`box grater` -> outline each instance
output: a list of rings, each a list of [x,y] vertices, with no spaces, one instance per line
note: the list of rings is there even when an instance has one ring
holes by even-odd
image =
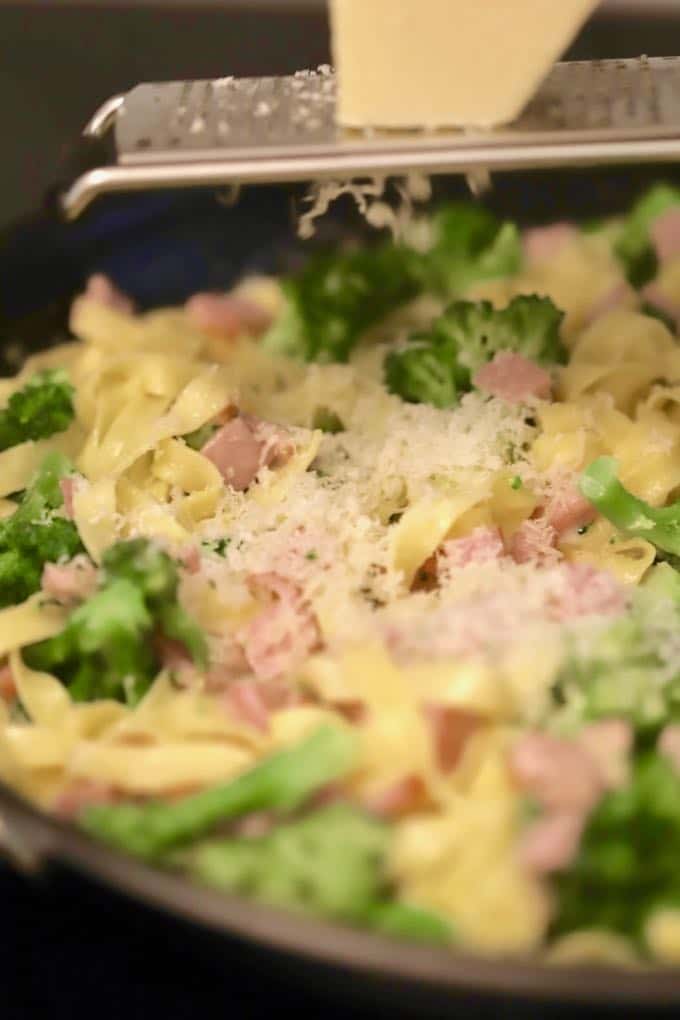
[[[65,217],[76,218],[96,196],[104,193],[169,187],[212,186],[402,175],[413,171],[429,174],[492,172],[618,163],[680,161],[680,58],[557,63],[521,117],[511,125],[493,130],[353,131],[339,128],[335,122],[336,79],[329,66],[284,77],[237,78],[138,85],[126,94],[113,97],[100,108],[85,129],[78,174],[72,175],[58,198]]]

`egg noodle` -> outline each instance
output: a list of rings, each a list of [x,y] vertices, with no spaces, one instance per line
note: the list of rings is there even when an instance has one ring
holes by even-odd
[[[0,452],[0,511],[8,519],[49,452],[65,454],[74,468],[70,511],[86,558],[101,573],[108,548],[131,539],[148,538],[178,563],[179,601],[206,638],[207,663],[159,645],[155,680],[141,697],[75,697],[63,676],[36,668],[24,650],[61,634],[78,604],[43,588],[0,612],[0,648],[8,688],[0,702],[0,777],[38,806],[64,814],[69,801],[168,803],[232,780],[326,726],[353,732],[358,742],[352,768],[338,783],[341,797],[388,822],[390,838],[384,876],[394,897],[450,922],[456,944],[491,955],[545,952],[554,962],[633,962],[642,956],[680,963],[680,917],[671,898],[647,914],[638,929],[597,921],[559,924],[565,870],[527,864],[526,840],[539,797],[511,756],[528,736],[575,748],[584,727],[624,716],[617,708],[588,717],[574,686],[554,696],[570,657],[596,659],[618,622],[627,620],[661,556],[653,540],[598,513],[562,524],[549,516],[561,491],[577,495],[580,475],[599,457],[615,458],[620,483],[654,509],[670,505],[680,491],[680,346],[665,322],[646,312],[640,292],[628,286],[607,228],[594,233],[575,232],[550,257],[501,277],[468,281],[457,296],[503,308],[517,295],[547,295],[565,315],[560,332],[567,361],[549,367],[553,395],[510,399],[473,385],[448,408],[407,401],[386,387],[382,370],[389,351],[402,351],[409,331],[424,329],[445,307],[441,298],[418,296],[369,330],[344,363],[300,360],[273,353],[245,328],[236,336],[197,326],[187,307],[134,314],[85,294],[75,301],[71,317],[72,340],[29,358],[17,377],[0,383],[4,404],[37,373],[63,368],[73,388],[75,414],[68,427],[46,438],[22,441]],[[265,426],[271,448],[283,441],[286,456],[261,457],[247,484],[234,485],[217,437],[239,417],[255,436]],[[671,606],[651,638],[661,690],[680,672],[680,649]],[[254,278],[230,295],[279,319],[287,300],[277,281]],[[207,427],[212,439],[196,446],[186,439]],[[535,540],[534,553],[520,554],[526,538]]]

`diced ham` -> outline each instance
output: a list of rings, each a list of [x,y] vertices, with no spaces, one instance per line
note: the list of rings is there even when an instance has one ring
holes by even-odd
[[[524,834],[519,847],[519,858],[522,865],[531,873],[541,875],[564,870],[572,863],[577,855],[584,826],[584,816],[579,812],[562,811],[546,815],[532,824]]]
[[[63,507],[65,516],[72,521],[74,517],[74,498],[77,486],[77,479],[73,476],[67,476],[59,480],[59,485],[63,500]]]
[[[10,704],[15,699],[17,692],[14,677],[10,665],[6,663],[0,667],[0,700]]]
[[[561,557],[555,546],[558,534],[545,518],[537,517],[525,521],[514,534],[509,541],[509,552],[516,563],[527,563],[531,562],[541,565],[553,564]]]
[[[48,563],[44,565],[41,581],[41,588],[44,594],[64,605],[73,605],[83,601],[93,594],[97,587],[98,577],[96,569],[86,555],[82,554],[73,558],[70,562],[62,564]]]
[[[85,292],[86,297],[98,303],[127,315],[133,315],[135,311],[135,306],[133,301],[115,286],[109,278],[103,274],[94,274],[87,280]]]
[[[502,351],[475,373],[472,380],[475,387],[493,396],[500,398],[509,403],[514,404],[534,398],[546,399],[550,397],[552,383],[549,373],[531,360],[518,353]]]
[[[550,261],[557,256],[562,248],[579,236],[577,228],[571,224],[564,221],[549,225],[526,230],[523,235],[523,248],[525,261],[531,266]]]
[[[199,573],[201,565],[201,558],[199,548],[195,545],[190,545],[179,549],[178,558],[188,573],[193,574]]]
[[[111,804],[122,799],[120,794],[110,786],[87,779],[75,779],[58,796],[53,805],[53,809],[56,814],[66,819],[77,818],[85,808],[96,805]]]
[[[622,719],[612,718],[593,723],[585,727],[577,737],[577,742],[596,760],[606,786],[611,791],[625,786],[629,776],[629,757],[633,744],[633,731],[630,723]]]
[[[564,621],[590,615],[619,615],[625,611],[627,604],[627,598],[625,590],[616,578],[608,572],[599,570],[587,563],[568,563],[563,565],[564,586],[562,590],[557,592],[551,602],[550,611],[554,619]]]
[[[553,483],[547,503],[542,509],[541,514],[558,535],[575,528],[583,527],[591,523],[597,515],[595,508],[579,491],[573,478],[569,476],[562,476]]]
[[[180,686],[191,686],[195,679],[194,663],[185,645],[179,641],[158,633],[154,638],[154,648],[160,660],[162,668],[173,674],[175,679]]]
[[[599,801],[607,785],[596,760],[579,742],[562,739],[543,733],[536,732],[526,735],[512,748],[509,761],[511,773],[521,790],[538,801],[541,806],[552,812],[589,812]]]
[[[467,742],[485,723],[484,717],[476,713],[453,706],[437,704],[429,704],[423,707],[429,725],[437,762],[442,772],[447,773],[456,768],[462,756]]]
[[[293,444],[284,429],[246,416],[234,417],[218,430],[202,448],[200,452],[215,464],[227,484],[237,491],[245,491],[252,483],[262,467],[281,467],[293,453]]]
[[[675,300],[660,286],[655,282],[647,284],[642,290],[641,295],[644,301],[658,310],[667,314],[676,324],[680,324],[680,300]]]
[[[474,529],[468,536],[447,541],[442,547],[440,555],[444,566],[448,569],[460,569],[472,565],[479,565],[500,559],[504,554],[504,547],[501,533],[498,528],[482,526]]]
[[[636,293],[632,287],[624,280],[612,286],[600,299],[598,299],[590,310],[587,317],[586,324],[590,325],[599,318],[615,310],[623,305],[629,304],[637,298]]]
[[[227,294],[199,293],[190,298],[185,305],[185,312],[191,324],[203,332],[227,339],[234,339],[241,335],[260,336],[270,327],[272,321],[271,314],[259,305],[246,299]]]
[[[680,255],[680,208],[674,207],[669,209],[657,218],[653,223],[650,230],[651,239],[659,262],[663,264],[672,260]]]
[[[660,735],[657,746],[658,751],[668,759],[680,775],[680,724],[672,724],[665,727]]]
[[[224,703],[229,713],[238,721],[263,732],[268,731],[270,715],[276,711],[302,704],[304,700],[300,692],[290,685],[280,682],[248,680],[233,681],[225,690]]]
[[[382,818],[393,820],[415,812],[426,810],[430,802],[425,784],[420,776],[411,774],[396,781],[377,793],[372,793],[366,798],[364,805],[368,811]]]
[[[251,584],[254,591],[263,593],[269,597],[269,603],[237,636],[243,648],[247,661],[257,677],[263,679],[274,679],[292,671],[319,645],[319,632],[315,617],[297,587],[278,575],[271,573],[252,576]]]

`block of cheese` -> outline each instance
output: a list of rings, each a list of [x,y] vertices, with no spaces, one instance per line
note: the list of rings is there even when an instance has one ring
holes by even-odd
[[[344,126],[397,128],[486,127],[507,123],[516,119],[553,64],[565,50],[600,0],[330,0],[333,55],[340,82],[338,120]]]

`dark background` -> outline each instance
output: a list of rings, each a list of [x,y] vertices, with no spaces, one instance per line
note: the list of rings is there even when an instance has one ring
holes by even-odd
[[[0,224],[32,207],[51,183],[60,153],[103,99],[142,80],[289,72],[328,61],[327,27],[322,11],[308,4],[293,13],[275,9],[202,6],[198,3],[140,6],[102,3],[80,7],[73,3],[0,4]],[[54,872],[29,882],[0,863],[0,1020],[87,1016],[93,1020],[229,1016],[243,1020],[259,1020],[281,1011],[327,1018],[380,1017],[388,1013],[375,1003],[353,1008],[341,1002],[341,995],[353,989],[329,985],[310,991],[304,976],[273,972],[266,957],[224,945],[216,949],[196,931],[187,931],[171,921],[95,891],[72,876]],[[680,21],[651,15],[648,7],[645,15],[595,19],[570,53],[579,58],[677,54],[680,50]],[[444,1015],[548,1018],[544,1007],[495,1003],[482,1012],[478,1003],[467,1001],[452,1004]]]

